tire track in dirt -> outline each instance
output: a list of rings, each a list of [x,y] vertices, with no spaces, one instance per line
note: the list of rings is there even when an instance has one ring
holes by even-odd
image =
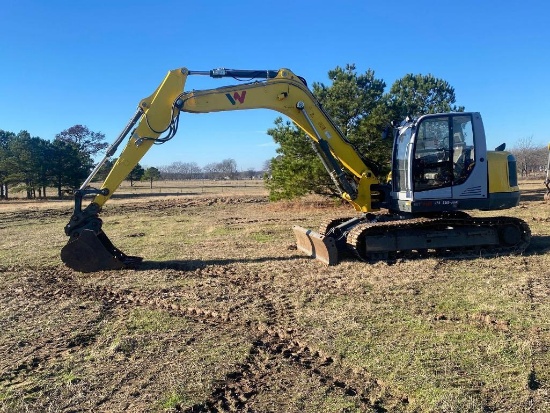
[[[103,286],[83,292],[99,299],[105,299],[112,304],[126,305],[132,303],[167,311],[170,315],[189,318],[197,322],[208,324],[218,327],[222,325],[229,329],[241,329],[249,332],[253,338],[250,351],[244,363],[238,366],[236,370],[226,375],[225,379],[218,383],[208,399],[183,411],[189,412],[212,411],[251,411],[247,405],[273,370],[275,365],[283,361],[289,362],[307,372],[329,391],[353,398],[364,408],[374,411],[385,411],[382,405],[389,399],[393,402],[407,403],[407,396],[394,396],[378,381],[364,374],[343,374],[333,367],[334,358],[309,348],[307,344],[294,340],[290,329],[283,328],[277,323],[266,323],[234,318],[228,312],[224,313],[202,309],[197,307],[185,307],[161,298],[153,299],[141,295],[137,292],[125,292],[113,291]],[[282,306],[264,305],[275,318],[287,313],[291,306],[283,297],[283,302],[288,303]],[[383,394],[384,401],[377,396]]]
[[[323,356],[300,343],[281,336],[276,332],[259,328],[259,336],[253,341],[251,349],[244,363],[239,366],[237,370],[226,375],[225,379],[217,385],[208,399],[186,409],[179,410],[186,412],[235,411],[255,411],[248,404],[277,366],[285,361],[299,367],[308,372],[309,376],[317,380],[319,384],[325,387],[327,392],[332,392],[355,398],[360,406],[371,411],[385,411],[380,405],[371,403],[369,395],[361,391],[357,385],[348,383],[330,372],[330,367],[334,362],[332,358]]]
[[[294,308],[286,294],[270,298],[263,296],[263,306],[268,316],[268,322],[263,322],[244,319],[229,312],[219,312],[196,307],[183,306],[177,303],[178,296],[162,291],[152,297],[149,292],[126,289],[117,290],[104,286],[92,286],[80,285],[71,273],[62,272],[53,276],[47,273],[34,274],[28,293],[35,298],[45,300],[65,298],[101,301],[102,305],[101,317],[94,321],[96,326],[116,307],[146,307],[167,312],[172,316],[183,317],[218,328],[246,331],[251,340],[251,348],[244,362],[218,382],[207,399],[182,411],[191,412],[216,411],[254,411],[249,405],[276,368],[289,363],[314,379],[329,392],[353,399],[362,410],[380,412],[386,411],[383,405],[390,404],[408,403],[407,396],[394,394],[382,383],[363,371],[353,372],[345,371],[334,362],[334,357],[325,354],[294,338],[292,327],[295,323]],[[73,338],[66,346],[90,345],[95,340],[93,320],[82,329],[81,340]],[[31,369],[55,356],[54,353],[34,360],[12,372],[14,374]],[[36,348],[30,353],[36,353]]]
[[[87,320],[82,327],[75,331],[72,325],[64,326],[53,335],[45,333],[34,341],[20,341],[15,344],[17,357],[17,366],[6,369],[0,373],[0,382],[8,383],[12,386],[24,381],[24,377],[35,371],[44,370],[48,362],[58,359],[62,359],[81,348],[86,347],[94,343],[99,333],[99,326],[102,321],[109,316],[112,307],[103,302],[97,316]],[[48,301],[59,300],[59,291],[46,291],[35,288],[28,289],[17,289],[12,292],[12,298],[22,294],[27,302],[31,297],[37,300]],[[87,308],[81,305],[79,309]],[[8,354],[13,352],[8,350]]]
[[[335,369],[331,368],[335,359],[318,351],[311,350],[308,345],[292,339],[291,332],[281,331],[279,326],[274,326],[269,323],[236,319],[229,314],[192,307],[188,307],[169,302],[162,298],[150,299],[137,292],[125,291],[114,291],[102,286],[82,291],[87,298],[103,299],[111,305],[123,305],[134,304],[167,311],[170,315],[189,318],[197,322],[208,324],[218,327],[222,325],[231,329],[244,329],[250,332],[253,338],[250,351],[244,363],[238,366],[236,370],[226,375],[225,379],[217,384],[208,399],[182,411],[193,412],[216,411],[250,411],[246,404],[257,392],[277,364],[284,360],[297,366],[307,372],[329,391],[356,399],[359,405],[373,411],[386,411],[382,406],[383,401],[373,397],[373,393],[383,393],[382,388],[378,381],[360,375],[350,382],[349,377],[345,378]],[[267,305],[266,308],[273,308],[272,314],[276,317],[284,312],[282,308]],[[400,397],[399,401],[406,402],[407,397]],[[384,389],[386,395],[391,395]]]
[[[103,213],[106,216],[113,214],[127,213],[150,210],[165,215],[179,215],[182,209],[198,207],[210,207],[214,205],[222,205],[255,204],[268,204],[268,198],[260,196],[242,196],[236,197],[232,196],[220,197],[184,197],[173,199],[148,201],[132,205],[126,204],[122,205],[114,204],[109,205]],[[115,194],[114,199],[118,198]]]
[[[294,312],[294,307],[291,303],[287,295],[283,294],[276,297],[276,299],[269,299],[266,295],[262,294],[258,297],[264,301],[261,306],[265,311],[269,321],[265,323],[269,326],[276,326],[284,331],[290,332],[296,324],[296,318]]]
[[[540,408],[544,409],[543,404],[547,408],[550,404],[547,399],[544,403],[545,395],[540,391],[543,384],[538,376],[538,370],[548,368],[550,364],[547,360],[549,348],[547,341],[543,336],[545,331],[548,335],[548,326],[537,326],[535,322],[535,326],[530,329],[528,339],[533,343],[531,355],[531,368],[526,379],[527,381],[527,387],[530,391],[529,398],[526,404],[531,408]],[[524,270],[528,275],[526,280],[525,293],[527,299],[531,314],[539,314],[538,310],[542,302],[547,299],[550,292],[550,278],[547,272],[537,272],[537,279],[534,278],[531,271],[528,271],[529,261],[526,259],[523,260]],[[547,388],[542,391],[547,392]]]
[[[99,332],[94,326],[98,325],[107,315],[108,311],[104,306],[97,318],[91,320],[75,334],[74,330],[69,328],[61,334],[68,339],[61,341],[54,340],[50,338],[45,338],[33,343],[27,341],[16,343],[21,349],[26,347],[25,351],[19,350],[18,355],[20,362],[17,367],[5,371],[0,374],[0,381],[8,381],[13,382],[19,374],[26,374],[43,365],[50,360],[61,357],[65,354],[74,351],[79,347],[86,347],[93,344]]]
[[[484,312],[468,314],[464,317],[441,313],[434,314],[433,312],[429,313],[428,320],[436,322],[448,323],[467,324],[475,325],[476,326],[506,333],[510,333],[510,321],[496,318]]]

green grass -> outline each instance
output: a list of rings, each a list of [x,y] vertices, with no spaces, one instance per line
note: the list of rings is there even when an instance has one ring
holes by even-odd
[[[167,410],[179,408],[183,405],[188,401],[185,396],[174,391],[165,396],[160,399],[159,405],[161,409]]]

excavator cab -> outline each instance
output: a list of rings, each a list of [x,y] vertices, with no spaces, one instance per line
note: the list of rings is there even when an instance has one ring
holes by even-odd
[[[515,160],[512,155],[503,152],[504,158],[494,151],[487,151],[485,135],[481,115],[475,112],[454,113],[426,115],[400,126],[394,145],[392,176],[392,189],[390,203],[391,210],[415,214],[477,209],[501,209],[516,206],[519,201],[519,190],[515,173]],[[488,173],[491,168],[504,168],[509,171],[503,182],[502,174]]]

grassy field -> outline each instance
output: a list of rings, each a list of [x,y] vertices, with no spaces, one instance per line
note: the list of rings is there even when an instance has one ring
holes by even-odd
[[[325,216],[350,215],[350,207],[312,198],[294,202],[270,203],[260,182],[247,181],[247,186],[231,182],[167,184],[154,190],[141,182],[137,188],[121,188],[120,195],[108,203],[102,216],[105,231],[116,246],[128,254],[146,257],[139,269],[81,274],[64,267],[58,254],[67,240],[62,230],[71,214],[71,201],[9,201],[0,204],[0,412],[64,412],[233,411],[268,412],[550,412],[550,204],[543,203],[544,186],[539,182],[521,182],[522,201],[519,207],[498,214],[521,217],[532,227],[532,244],[523,255],[455,260],[438,258],[370,264],[348,259],[330,268],[297,252],[291,229],[296,224],[315,229]],[[473,215],[493,215],[475,211]]]

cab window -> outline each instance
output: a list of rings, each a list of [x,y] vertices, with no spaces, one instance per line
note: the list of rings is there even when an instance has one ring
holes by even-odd
[[[455,115],[448,116],[425,118],[417,128],[417,132],[413,168],[414,191],[422,191],[457,185],[466,181],[474,166],[474,141],[472,121],[470,115]]]
[[[413,163],[413,174],[414,190],[419,191],[430,190],[452,185],[452,180],[453,169],[451,159],[451,151],[449,131],[449,117],[436,117],[423,120],[417,128],[417,132],[414,158]]]

